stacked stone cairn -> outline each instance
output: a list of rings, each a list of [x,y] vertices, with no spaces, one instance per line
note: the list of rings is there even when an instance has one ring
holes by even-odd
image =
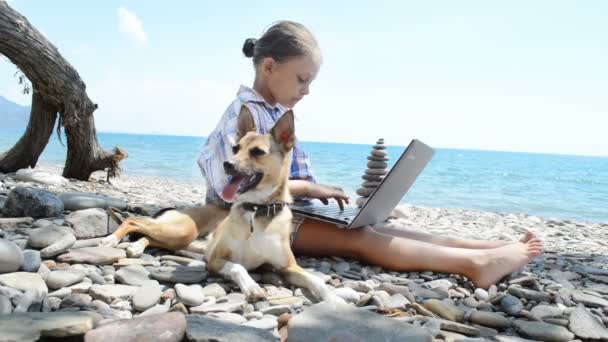
[[[387,170],[388,164],[388,159],[385,145],[384,144],[384,139],[380,138],[373,147],[368,158],[367,168],[362,178],[364,180],[360,187],[355,193],[360,196],[356,201],[356,205],[361,208],[365,202],[378,186],[388,172]]]

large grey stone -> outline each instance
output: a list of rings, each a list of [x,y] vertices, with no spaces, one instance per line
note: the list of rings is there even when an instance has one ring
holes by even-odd
[[[194,284],[199,283],[207,277],[207,272],[199,267],[177,266],[160,266],[158,267],[147,267],[148,271],[150,271],[150,277],[159,281],[188,284]]]
[[[107,303],[111,303],[114,299],[124,299],[129,298],[134,295],[139,288],[135,286],[123,285],[112,284],[104,285],[99,285],[95,284],[90,287],[89,293],[94,299],[98,299],[103,301]]]
[[[279,339],[266,330],[259,329],[226,322],[211,318],[199,315],[189,315],[185,317],[187,322],[186,335],[188,341],[197,342],[207,342],[211,341],[218,342],[231,342],[238,341],[257,342],[278,341]]]
[[[186,330],[186,321],[184,315],[178,311],[159,315],[152,315],[125,320],[121,320],[106,324],[93,330],[87,332],[84,338],[84,342],[129,341],[144,341],[175,342],[182,341],[184,335]]]
[[[140,312],[143,312],[157,304],[160,300],[162,293],[158,281],[154,280],[148,280],[141,285],[135,292],[132,299],[133,307]]]
[[[90,264],[99,265],[109,265],[127,256],[125,250],[108,247],[84,247],[86,248],[72,249],[68,253],[60,255],[57,259],[61,262]]]
[[[150,279],[149,275],[150,273],[147,269],[140,265],[134,265],[130,266],[122,267],[115,273],[115,278],[121,283],[127,285],[140,286]]]
[[[597,339],[608,340],[608,330],[580,303],[577,308],[570,314],[569,329],[578,337],[584,339]]]
[[[54,194],[46,190],[29,188],[18,186],[10,192],[2,210],[2,214],[6,217],[30,217],[34,218],[53,217],[61,216],[64,209],[63,204]]]
[[[4,239],[0,239],[0,273],[5,273],[14,272],[20,269],[24,261],[23,251],[15,244],[11,241]]]
[[[22,272],[12,272],[14,273],[0,274],[0,285],[11,287],[17,289],[21,291],[25,291],[28,289],[34,289],[40,292],[48,293],[48,288],[45,282],[40,275],[36,273]]]
[[[100,208],[105,209],[111,206],[120,210],[127,210],[127,203],[123,200],[95,194],[82,192],[65,192],[58,195],[58,196],[62,201],[66,210],[75,211],[93,208]]]
[[[24,182],[32,182],[49,185],[62,185],[68,183],[68,179],[65,178],[59,175],[53,174],[46,172],[33,169],[26,168],[18,170],[15,174],[14,179]]]
[[[564,342],[574,339],[574,335],[564,327],[541,322],[534,322],[519,320],[515,320],[514,325],[519,333],[524,337],[542,341],[553,342]]]
[[[52,225],[47,227],[39,228],[32,229],[28,231],[29,237],[28,244],[32,247],[39,249],[42,249],[50,246],[67,234],[73,234],[73,230],[71,228],[63,226]]]
[[[37,272],[40,267],[41,263],[41,259],[40,252],[36,250],[25,250],[24,252],[23,250],[23,254],[24,262],[23,260],[22,270],[26,272]]]
[[[608,300],[595,296],[584,293],[580,291],[574,291],[572,294],[572,298],[575,302],[580,303],[587,307],[596,308],[608,307]]]
[[[82,271],[74,269],[67,269],[63,270],[54,270],[50,272],[46,279],[46,283],[49,289],[60,289],[77,283],[84,279],[85,275]]]
[[[289,320],[288,329],[289,341],[330,341],[337,338],[343,331],[357,337],[362,341],[432,341],[432,337],[425,329],[401,322],[346,304],[336,304],[323,302],[314,305]]]
[[[66,221],[70,224],[74,231],[75,236],[80,239],[85,239],[106,236],[116,230],[119,225],[111,219],[108,222],[108,217],[104,210],[99,208],[92,208],[72,212],[66,217]]]
[[[92,329],[94,314],[85,312],[51,312],[47,313],[35,312],[27,313],[14,313],[10,315],[0,315],[0,339],[3,341],[36,341],[41,337],[50,337],[63,338],[81,335]]]

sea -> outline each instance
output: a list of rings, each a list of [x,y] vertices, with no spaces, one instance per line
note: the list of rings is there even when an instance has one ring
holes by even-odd
[[[586,222],[608,223],[608,157],[603,157],[436,148],[433,158],[404,197],[402,203],[421,207],[458,208],[505,213],[524,213],[551,219],[567,219]],[[162,177],[190,181],[204,181],[196,162],[201,147],[205,141],[204,137],[110,133],[98,133],[98,141],[105,150],[118,146],[128,151],[129,157],[120,164],[124,174],[131,175]],[[353,200],[357,198],[355,191],[360,187],[373,142],[368,145],[302,141],[302,146],[310,156],[314,173],[319,183],[341,186]],[[45,164],[64,165],[66,150],[55,133],[38,161]],[[22,134],[21,130],[0,129],[0,154],[12,147]],[[393,165],[405,147],[387,144],[389,167]],[[61,140],[66,143],[64,135]]]

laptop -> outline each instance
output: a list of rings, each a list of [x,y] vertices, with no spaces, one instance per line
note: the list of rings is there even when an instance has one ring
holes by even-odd
[[[356,228],[377,223],[386,220],[391,212],[400,201],[433,156],[434,150],[419,140],[413,139],[379,185],[369,197],[362,207],[345,206],[342,211],[336,202],[325,205],[316,201],[294,201],[290,208],[293,212],[308,217],[332,223],[344,228]]]

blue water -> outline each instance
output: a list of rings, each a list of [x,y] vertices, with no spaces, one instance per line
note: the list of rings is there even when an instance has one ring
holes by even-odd
[[[596,222],[608,222],[608,158],[579,156],[445,149],[436,149],[436,154],[402,201],[417,206],[472,209],[506,213],[525,213],[550,218],[557,218]],[[104,149],[120,146],[129,153],[129,157],[121,163],[124,173],[132,175],[158,176],[186,180],[202,180],[196,161],[200,148],[206,138],[196,137],[99,133],[97,138]],[[360,177],[364,172],[371,145],[303,142],[303,146],[311,156],[314,172],[320,183],[341,185],[352,198],[356,198],[355,191],[362,181]],[[39,160],[44,163],[64,164],[66,150],[53,135],[49,144]],[[0,130],[0,152],[7,150],[18,140],[22,132]],[[393,164],[405,147],[388,146],[389,166]]]

